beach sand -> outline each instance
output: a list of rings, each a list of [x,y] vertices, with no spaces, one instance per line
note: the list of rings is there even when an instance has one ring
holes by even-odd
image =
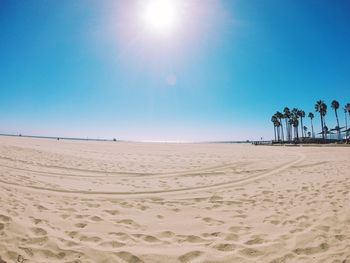
[[[350,262],[350,147],[280,147],[231,144],[184,144],[72,141],[7,137],[0,137],[0,257],[2,262],[170,262]]]

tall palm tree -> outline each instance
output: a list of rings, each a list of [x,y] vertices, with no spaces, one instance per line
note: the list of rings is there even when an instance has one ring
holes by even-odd
[[[299,139],[299,131],[298,133],[299,119],[298,121],[299,117],[299,110],[297,108],[293,108],[291,112],[292,116],[291,119],[292,117],[292,123],[294,130],[294,139],[300,140]]]
[[[305,112],[302,110],[298,110],[298,116],[299,116],[301,121],[301,125],[302,137],[304,137],[304,133],[303,126],[304,128],[303,123],[303,119],[305,116]]]
[[[346,141],[348,138],[348,133],[347,128],[348,130],[347,119],[347,113],[348,113],[350,117],[350,103],[347,103],[344,108],[345,115],[346,127]]]
[[[275,142],[277,140],[276,127],[276,125],[277,119],[275,115],[274,114],[271,118],[271,122],[273,123],[274,129],[274,134]]]
[[[348,127],[347,122],[347,111],[346,107],[344,107],[344,111],[345,121],[345,139],[347,139],[347,131]]]
[[[283,142],[284,140],[284,134],[282,122],[282,118],[284,118],[284,114],[280,113],[282,112],[277,111],[275,115],[278,119],[279,121],[280,126],[279,124],[280,128],[281,126],[281,138]]]
[[[285,107],[283,111],[284,115],[285,123],[286,137],[287,141],[290,141],[291,139],[290,130],[290,126],[288,120],[289,120],[291,115],[290,110],[288,107]]]
[[[323,102],[325,101],[320,100],[316,102],[315,107],[316,112],[319,112],[321,121],[322,134],[322,138],[325,139],[325,134],[324,129],[325,123],[324,118],[326,114],[327,110],[327,105]]]
[[[275,130],[275,141],[276,139],[279,143],[280,139],[280,127],[281,125],[276,115],[277,114],[274,114],[271,119],[271,120],[273,123]]]
[[[279,120],[277,120],[276,123],[277,130],[278,140],[280,143],[281,139],[281,129],[280,131],[281,124]]]
[[[299,137],[298,130],[299,122],[297,117],[294,117],[293,120],[294,133],[296,137],[296,140],[299,141]]]
[[[310,117],[311,123],[312,132],[312,136],[314,139],[314,134],[313,121],[314,115],[311,111],[308,115],[309,119]]]
[[[288,121],[289,129],[290,127],[290,133],[289,131],[290,135],[290,142],[292,140],[293,136],[292,128],[294,121],[292,117],[293,116],[291,116]],[[294,137],[296,137],[296,135],[294,132]]]
[[[338,134],[338,138],[340,141],[340,129],[338,115],[337,111],[339,108],[339,102],[335,100],[333,100],[331,104],[332,109],[335,111],[336,121],[337,119],[337,125],[336,129]]]

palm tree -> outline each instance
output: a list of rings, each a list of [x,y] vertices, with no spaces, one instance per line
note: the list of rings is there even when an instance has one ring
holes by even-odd
[[[281,139],[281,129],[280,131],[281,124],[279,120],[277,120],[276,123],[277,130],[278,140],[280,143]]]
[[[296,136],[296,140],[299,141],[299,137],[298,130],[299,123],[298,118],[294,117],[296,118],[293,118],[293,121],[294,133]]]
[[[336,129],[338,134],[338,138],[340,141],[340,129],[338,115],[337,111],[339,107],[339,102],[335,100],[333,100],[331,104],[331,107],[334,109],[337,122],[337,126]]]
[[[350,103],[347,103],[345,106],[346,111],[349,113],[349,117],[350,115]]]
[[[324,126],[325,126],[324,119],[325,116],[327,111],[327,105],[323,102],[325,101],[320,100],[316,102],[315,107],[316,112],[319,112],[321,121],[322,134],[322,138],[325,139]]]
[[[312,132],[312,136],[314,139],[314,134],[313,121],[314,115],[311,111],[308,115],[309,119],[310,117],[311,123]]]
[[[284,118],[284,116],[281,112],[277,111],[279,112],[276,112],[275,116],[278,118],[281,129],[281,136],[283,142],[284,140],[284,134],[282,122],[282,118]]]
[[[271,118],[271,122],[273,123],[274,127],[274,134],[275,142],[277,140],[276,131],[276,125],[277,119],[275,115],[274,114]]]
[[[283,111],[284,115],[285,122],[286,126],[285,125],[286,129],[285,128],[286,132],[286,136],[288,142],[289,141],[291,140],[290,130],[290,126],[288,120],[289,120],[291,115],[290,110],[288,107],[285,107]]]
[[[294,130],[294,139],[297,138],[295,139],[299,140],[299,135],[298,131],[299,121],[298,122],[299,114],[298,115],[299,111],[297,108],[293,108],[291,112],[292,114],[292,123]]]
[[[350,117],[350,103],[347,103],[344,108],[345,115],[346,127],[346,141],[348,138],[348,133],[347,128],[348,130],[347,119],[347,113],[348,113]]]
[[[305,116],[305,112],[302,110],[298,110],[298,113],[297,113],[301,120],[301,127],[302,133],[302,137],[304,137],[304,133],[303,128],[304,127],[303,124],[303,119]]]
[[[292,140],[293,134],[292,129],[291,129],[293,125],[294,121],[292,117],[293,116],[291,116],[288,121],[288,124],[290,128],[290,133],[289,131],[290,135],[290,142]],[[297,134],[294,134],[294,138],[296,135]]]

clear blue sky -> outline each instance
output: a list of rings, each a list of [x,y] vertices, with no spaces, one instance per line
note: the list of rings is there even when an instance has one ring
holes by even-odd
[[[161,33],[146,27],[141,17],[146,1],[128,0],[121,1],[64,0],[56,1],[36,0],[14,1],[0,0],[0,132],[60,136],[115,138],[134,140],[234,140],[263,138],[270,139],[274,135],[270,119],[271,115],[285,106],[303,108],[306,112],[314,111],[314,102],[319,99],[325,100],[329,106],[332,99],[338,99],[342,106],[350,99],[350,1],[344,0],[331,1],[327,0],[229,0],[225,1],[187,0],[177,6],[176,27]],[[329,110],[326,122],[335,125],[334,114]],[[342,111],[339,116],[344,120]],[[314,122],[319,122],[317,115]]]

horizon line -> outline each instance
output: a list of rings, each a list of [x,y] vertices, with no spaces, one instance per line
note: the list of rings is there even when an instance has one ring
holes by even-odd
[[[202,141],[191,141],[169,140],[126,140],[114,138],[110,139],[104,138],[91,138],[85,137],[87,138],[77,137],[70,137],[50,136],[36,135],[16,134],[0,133],[0,136],[9,137],[18,137],[29,138],[44,139],[61,140],[82,141],[95,141],[116,142],[130,142],[151,143],[249,143],[256,142],[253,140],[222,140],[214,141],[216,140]],[[266,141],[270,141],[272,140],[268,140]]]

